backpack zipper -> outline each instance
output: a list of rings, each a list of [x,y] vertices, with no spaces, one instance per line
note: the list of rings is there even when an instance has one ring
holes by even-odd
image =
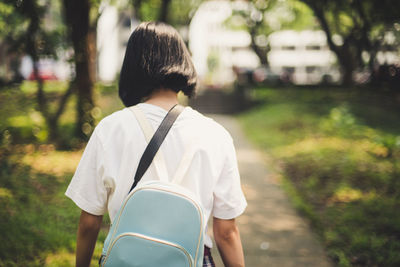
[[[183,194],[179,193],[175,191],[164,189],[165,188],[152,187],[148,186],[150,187],[146,187],[138,188],[130,193],[127,198],[124,202],[123,206],[121,209],[121,211],[118,216],[114,230],[112,236],[110,240],[113,240],[118,227],[120,218],[122,213],[122,211],[125,207],[128,201],[133,195],[135,193],[141,190],[148,189],[150,189],[162,191],[171,193],[176,194],[187,199],[191,201],[197,209],[200,215],[201,225],[202,227],[203,225],[203,215],[202,210],[196,202],[191,198]],[[198,256],[200,242],[202,233],[203,233],[203,229],[200,229],[199,234],[198,241],[195,258],[194,261],[194,267],[196,267],[197,263],[195,260]],[[111,248],[111,244],[110,246],[107,250],[107,255],[108,255]],[[115,240],[112,242],[115,243]]]
[[[130,236],[137,237],[148,240],[154,242],[159,243],[177,248],[178,249],[184,253],[187,258],[189,263],[189,267],[192,267],[192,261],[194,262],[188,252],[181,246],[177,244],[167,241],[151,237],[136,233],[125,233],[116,237],[116,239],[112,242],[105,258],[102,265],[103,266],[105,265],[108,259],[110,253],[113,247],[118,240],[119,239],[126,236]]]

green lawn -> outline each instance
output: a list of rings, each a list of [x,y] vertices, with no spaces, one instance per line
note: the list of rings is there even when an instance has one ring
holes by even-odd
[[[53,144],[47,142],[48,131],[43,118],[36,108],[36,84],[32,82],[25,82],[20,86],[5,88],[0,88],[0,230],[0,266],[45,266],[50,267],[75,266],[76,233],[80,212],[73,202],[63,195],[79,162],[85,143],[73,137],[76,99],[71,97],[63,114],[60,119],[60,132],[69,150],[57,150]],[[116,85],[105,86],[98,84],[95,91],[96,106],[93,111],[97,122],[107,115],[124,107],[119,99]],[[53,112],[56,107],[56,102],[68,85],[66,82],[46,82],[44,89],[51,103],[50,107]],[[98,266],[98,260],[100,256],[103,242],[107,234],[109,223],[108,215],[103,218],[103,226],[99,236],[91,266]]]
[[[56,150],[54,146],[46,143],[47,131],[44,121],[39,112],[35,110],[35,83],[27,82],[20,87],[8,88],[1,88],[0,93],[0,225],[1,232],[0,239],[0,266],[74,266],[75,262],[74,252],[76,244],[76,232],[80,211],[71,200],[67,199],[64,194],[83,151],[84,143],[74,140],[70,140],[73,149],[66,151]],[[98,107],[98,120],[123,106],[117,98],[115,87],[98,86],[96,96]],[[60,125],[64,139],[70,139],[73,131],[73,124],[75,99],[71,98],[61,119]],[[108,227],[108,219],[105,219],[91,266],[98,266],[97,262],[101,252],[102,243],[105,238]],[[45,92],[53,98],[57,97],[68,84],[57,82],[47,82]]]
[[[396,103],[396,99],[388,93],[364,89],[328,89],[283,88],[277,89],[257,88],[254,94],[261,104],[238,116],[248,136],[267,154],[273,159],[271,168],[282,175],[283,184],[297,208],[308,218],[319,235],[329,254],[339,266],[400,266],[400,124],[398,120],[400,116],[400,103]]]
[[[295,204],[310,220],[326,246],[329,254],[342,266],[400,266],[400,184],[399,180],[400,138],[399,110],[394,98],[375,91],[328,89],[297,89],[259,89],[255,92],[260,104],[239,117],[248,134],[255,143],[274,159],[273,168],[285,177],[284,184]],[[84,144],[72,139],[75,99],[71,97],[60,123],[64,138],[70,142],[71,149],[66,151],[58,150],[51,144],[46,143],[47,130],[42,117],[35,109],[35,88],[33,83],[25,83],[21,88],[1,88],[0,93],[0,207],[0,266],[73,266],[77,224],[80,210],[63,195],[80,158]],[[114,86],[106,87],[99,85],[96,91],[97,105],[97,120],[122,107]],[[63,83],[47,83],[45,90],[55,99],[67,85]],[[91,266],[96,266],[108,225],[105,220]]]

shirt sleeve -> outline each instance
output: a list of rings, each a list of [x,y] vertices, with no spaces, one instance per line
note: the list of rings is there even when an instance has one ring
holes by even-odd
[[[226,152],[227,152],[225,162],[220,176],[216,184],[214,191],[214,197],[213,216],[220,219],[232,219],[238,216],[243,213],[247,205],[245,197],[241,188],[240,178],[236,156],[236,152],[231,139]]]
[[[104,156],[103,147],[95,129],[85,149],[79,164],[65,194],[68,197],[73,200],[78,207],[87,212],[94,215],[103,215],[107,209],[107,190],[103,182],[104,170]]]

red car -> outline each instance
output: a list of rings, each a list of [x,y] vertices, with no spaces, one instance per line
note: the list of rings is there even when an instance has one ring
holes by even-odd
[[[39,77],[43,80],[56,80],[59,78],[55,75],[54,70],[54,63],[50,61],[42,60],[44,61],[39,61],[38,65],[39,71]],[[36,77],[33,70],[32,70],[31,74],[28,76],[28,80],[36,80]]]

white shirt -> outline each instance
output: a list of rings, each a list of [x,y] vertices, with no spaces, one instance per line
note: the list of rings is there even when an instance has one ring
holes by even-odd
[[[206,117],[189,107],[186,107],[171,128],[160,148],[167,166],[168,176],[172,177],[185,151],[190,147],[196,146],[196,153],[181,185],[196,195],[202,206],[205,218],[207,223],[210,216],[222,219],[232,219],[243,213],[247,204],[241,188],[235,150],[231,136],[223,127],[211,119]],[[82,210],[95,215],[103,215],[108,211],[111,220],[113,220],[130,188],[140,159],[147,145],[144,135],[141,128],[133,114],[127,107],[104,118],[96,127],[86,147],[76,171],[66,192],[66,196],[72,199]],[[140,103],[139,107],[149,121],[154,130],[158,128],[167,111],[155,105]],[[149,168],[144,175],[141,182],[157,179],[154,163]],[[212,247],[212,240],[206,235],[205,246]]]

